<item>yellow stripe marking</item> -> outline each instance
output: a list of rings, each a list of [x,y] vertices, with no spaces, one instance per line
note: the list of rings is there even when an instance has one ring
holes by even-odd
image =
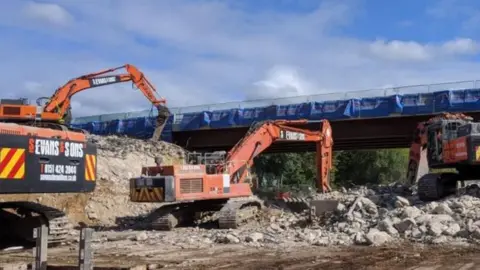
[[[96,156],[94,155],[90,155],[90,156],[92,160],[90,163],[91,180],[94,181],[96,180],[95,174],[96,164]]]
[[[92,181],[93,176],[91,167],[92,166],[90,160],[90,155],[86,155],[86,169],[88,173],[87,175],[89,176],[88,179],[90,181]]]
[[[7,164],[5,168],[0,174],[0,178],[7,178],[9,174],[13,168],[20,158],[22,154],[24,151],[24,149],[17,149],[14,154],[10,160]],[[2,148],[2,160],[6,155],[6,150],[4,154],[5,147],[3,150]]]
[[[154,188],[153,190],[156,196],[157,196],[156,200],[160,201],[161,199],[161,193],[159,188]]]
[[[87,154],[85,157],[85,179],[88,181],[95,181],[95,173],[96,157],[95,155],[91,155]],[[89,159],[92,158],[92,161]]]
[[[25,173],[25,163],[23,163],[20,168],[17,172],[14,177],[16,179],[20,179],[24,177]]]

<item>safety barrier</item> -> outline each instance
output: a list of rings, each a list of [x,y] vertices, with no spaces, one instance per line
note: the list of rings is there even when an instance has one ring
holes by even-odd
[[[468,81],[403,87],[342,93],[314,95],[270,100],[261,100],[241,102],[232,102],[219,104],[171,109],[172,115],[169,119],[162,134],[162,140],[171,141],[172,131],[182,131],[209,128],[213,129],[246,126],[259,121],[271,119],[309,119],[313,120],[324,119],[333,120],[363,118],[388,117],[395,115],[408,115],[431,114],[445,111],[454,112],[462,111],[467,112],[480,110],[480,81]],[[153,134],[155,113],[150,111],[138,112],[87,117],[75,119],[74,126],[85,129],[95,134],[105,135],[110,134],[121,134],[145,139]],[[344,97],[339,99],[331,97]]]

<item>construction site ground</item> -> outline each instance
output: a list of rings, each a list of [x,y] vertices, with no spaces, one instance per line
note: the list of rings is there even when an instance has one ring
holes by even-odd
[[[429,246],[406,244],[389,245],[380,247],[344,247],[340,248],[328,247],[284,248],[256,248],[239,245],[224,245],[198,249],[193,248],[169,247],[159,243],[155,245],[143,245],[133,241],[123,240],[102,244],[101,248],[96,248],[94,256],[95,267],[112,267],[125,268],[141,266],[152,269],[423,269],[480,269],[480,259],[478,255],[478,248],[470,247],[440,246]],[[48,260],[49,266],[75,266],[77,262],[78,252],[75,245],[69,245],[48,249]],[[0,261],[2,265],[22,262],[27,263],[33,261],[31,249],[23,251],[5,251],[0,254]]]
[[[218,230],[208,219],[204,225],[177,228],[172,231],[155,231],[148,227],[155,212],[163,204],[151,203],[134,203],[129,200],[129,178],[139,175],[142,166],[152,164],[154,158],[161,154],[166,165],[183,161],[184,150],[175,145],[162,142],[151,142],[112,136],[106,137],[92,136],[98,147],[98,168],[97,187],[92,194],[54,194],[2,195],[0,201],[28,200],[54,207],[65,212],[74,226],[89,226],[95,229],[92,241],[94,253],[94,264],[97,269],[180,269],[423,269],[480,269],[480,188],[462,196],[454,196],[435,202],[423,203],[401,185],[394,184],[386,186],[362,187],[316,195],[314,199],[339,201],[334,211],[311,219],[308,212],[295,213],[277,205],[266,206],[254,220],[235,230]],[[48,265],[63,267],[50,269],[77,269],[79,229],[70,231],[70,240],[61,246],[48,249]],[[0,269],[27,269],[23,268],[2,268],[8,265],[33,262],[32,249],[19,249],[14,247],[0,251]]]

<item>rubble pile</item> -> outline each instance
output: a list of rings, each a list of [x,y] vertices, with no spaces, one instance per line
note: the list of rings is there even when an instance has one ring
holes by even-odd
[[[344,192],[334,192],[327,194],[317,194],[315,199],[335,199],[340,201],[335,211],[328,213],[309,222],[309,217],[308,213],[298,214],[283,212],[270,218],[270,224],[266,228],[252,233],[261,233],[263,237],[256,235],[249,240],[244,236],[245,242],[256,242],[261,240],[280,243],[289,241],[304,242],[310,244],[322,246],[333,245],[380,245],[404,240],[429,244],[455,243],[460,244],[480,241],[480,198],[471,195],[453,196],[440,201],[425,203],[418,200],[418,198],[401,185],[395,185],[388,187],[376,187],[375,189],[361,188]],[[233,237],[222,236],[221,242],[235,241]]]
[[[430,244],[453,243],[466,243],[480,241],[480,200],[477,195],[454,196],[435,202],[423,203],[409,190],[400,184],[391,186],[362,187],[323,194],[316,194],[313,199],[334,199],[340,202],[335,211],[311,219],[308,211],[301,213],[294,213],[280,207],[269,206],[261,212],[255,221],[234,230],[204,229],[198,227],[178,228],[171,232],[151,231],[138,232],[124,231],[127,240],[145,243],[162,241],[164,243],[179,246],[206,246],[220,244],[239,244],[255,246],[271,245],[282,246],[316,245],[320,246],[343,245],[378,245],[402,241],[412,241]],[[129,201],[129,178],[139,175],[142,166],[154,164],[154,158],[161,156],[165,165],[181,162],[184,156],[184,150],[178,146],[164,142],[154,142],[115,136],[102,136],[90,135],[89,139],[97,145],[97,188],[92,194],[57,195],[45,194],[31,199],[65,210],[74,223],[82,221],[94,225],[107,227],[118,225],[122,218],[137,225],[154,209],[159,208],[162,204],[142,203],[133,203]],[[112,232],[108,235],[98,236],[97,240],[102,242],[117,241],[118,233]]]
[[[480,205],[480,199],[474,196],[466,195],[458,197],[453,196],[437,202],[422,203],[415,196],[409,195],[402,187],[369,189],[364,187],[354,190],[317,195],[315,199],[335,199],[340,201],[335,211],[311,219],[307,212],[295,213],[279,208],[269,207],[260,212],[256,219],[236,229],[223,230],[217,229],[203,229],[199,227],[180,227],[170,231],[125,231],[120,234],[113,232],[99,232],[95,241],[103,243],[124,239],[146,245],[155,245],[160,242],[167,247],[188,248],[203,248],[215,245],[234,244],[258,247],[266,246],[291,248],[314,245],[319,246],[378,245],[399,243],[403,241],[410,241],[428,244],[462,244],[475,243],[480,240]]]

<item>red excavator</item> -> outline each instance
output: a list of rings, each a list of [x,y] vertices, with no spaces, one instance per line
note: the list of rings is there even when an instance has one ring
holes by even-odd
[[[2,99],[0,102],[0,121],[5,122],[11,122],[40,127],[46,127],[56,129],[66,130],[71,120],[71,99],[75,94],[88,89],[101,86],[131,81],[157,109],[158,113],[156,128],[152,140],[158,140],[170,114],[169,109],[165,106],[166,102],[164,98],[157,99],[155,95],[156,89],[140,71],[133,65],[127,64],[122,66],[93,73],[81,76],[71,80],[57,89],[53,96],[49,97],[42,97],[37,100],[37,105],[30,105],[26,99],[10,100],[12,99]],[[123,68],[126,68],[127,74],[122,74],[106,75]],[[41,101],[45,101],[43,105]]]
[[[290,121],[286,120],[278,120],[261,122],[253,125],[244,137],[228,152],[217,152],[193,155],[188,155],[186,164],[163,166],[158,161],[156,166],[142,168],[142,173],[140,177],[130,179],[130,200],[134,202],[161,202],[171,203],[160,208],[152,223],[152,228],[160,230],[169,230],[182,223],[190,223],[199,218],[198,214],[209,214],[218,220],[218,228],[235,228],[253,216],[262,207],[262,203],[253,197],[251,187],[252,183],[249,170],[253,163],[254,158],[264,151],[274,143],[283,141],[314,142],[317,146],[317,188],[324,192],[330,191],[329,176],[332,166],[332,149],[333,143],[331,126],[327,120],[320,121],[320,131],[313,131],[299,128],[294,126],[307,124],[307,120]]]
[[[16,243],[20,240],[32,243],[33,239],[32,234],[34,228],[44,224],[49,227],[49,243],[61,243],[68,235],[71,226],[63,211],[34,202],[28,201],[19,201],[17,196],[11,197],[4,195],[29,195],[47,193],[85,193],[94,191],[96,180],[96,145],[88,141],[86,134],[73,130],[68,126],[71,119],[71,113],[70,100],[74,94],[87,89],[109,84],[132,81],[153,104],[158,110],[158,126],[152,139],[158,140],[169,113],[164,99],[157,99],[154,94],[156,90],[140,71],[131,64],[82,76],[71,80],[56,90],[52,97],[48,98],[45,104],[40,104],[43,98],[37,99],[37,105],[30,105],[26,99],[0,99],[0,199],[6,201],[0,203],[0,246],[11,241]],[[121,68],[126,68],[128,74],[111,75],[105,75]]]
[[[480,177],[480,123],[473,122],[473,118],[460,113],[443,113],[424,122],[419,123],[415,131],[410,150],[407,177],[408,183],[412,185],[418,184],[418,197],[423,201],[428,201],[437,200],[447,196],[453,194],[471,184],[477,184]],[[429,173],[430,169],[453,169],[457,172]],[[424,172],[419,173],[420,169],[425,170]]]

